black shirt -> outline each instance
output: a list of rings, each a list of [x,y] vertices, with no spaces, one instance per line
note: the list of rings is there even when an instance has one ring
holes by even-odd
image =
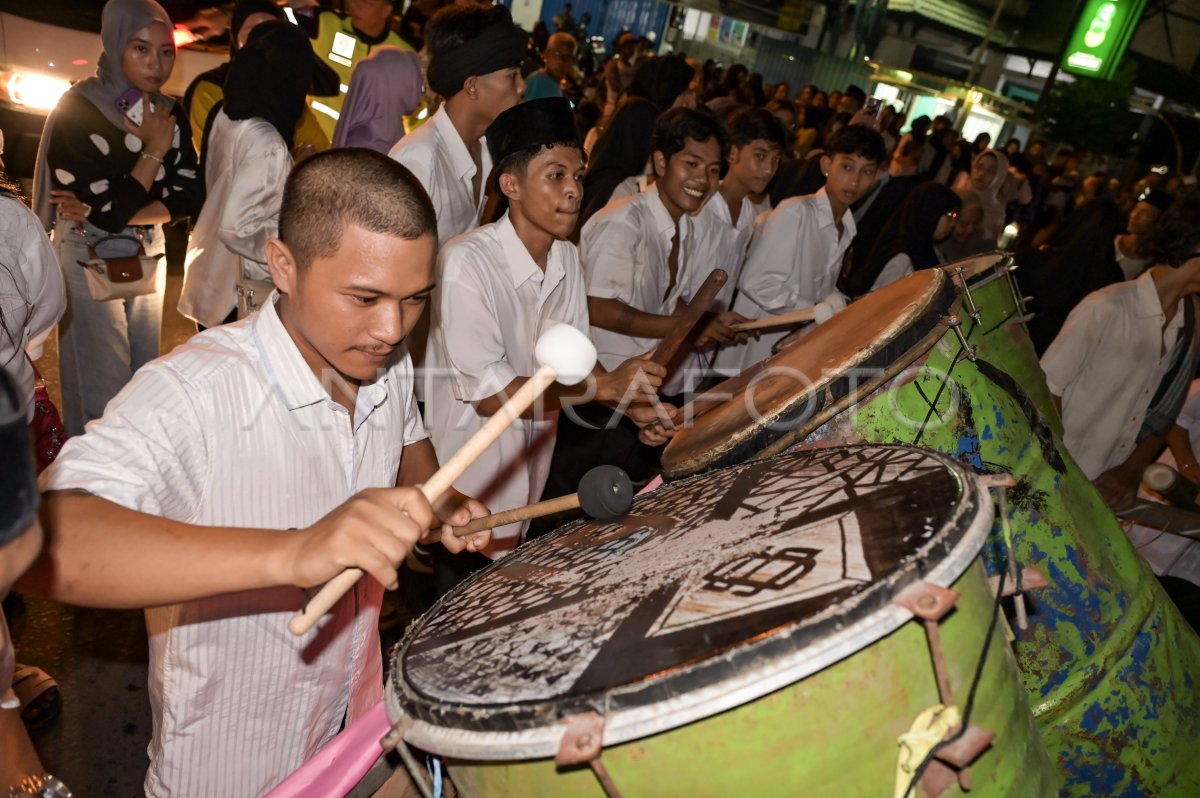
[[[117,128],[82,94],[70,92],[63,97],[54,113],[54,123],[47,153],[52,188],[72,191],[80,200],[92,207],[88,222],[112,234],[121,233],[136,213],[153,202],[162,201],[173,219],[194,216],[203,200],[203,178],[199,175],[188,122],[181,105],[175,102],[171,111],[176,124],[172,145],[166,154],[149,191],[130,174],[142,150],[142,141],[126,130]]]

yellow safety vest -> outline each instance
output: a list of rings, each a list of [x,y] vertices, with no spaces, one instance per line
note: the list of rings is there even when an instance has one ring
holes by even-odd
[[[212,110],[217,102],[223,99],[223,87],[207,80],[201,80],[193,93],[190,115],[193,140],[196,152],[200,154],[203,131]],[[306,108],[297,123],[294,140],[295,145],[309,144],[317,153],[329,148],[331,140],[320,126],[320,115],[316,114],[310,108]]]
[[[387,37],[377,45],[367,45],[358,39],[349,18],[344,18],[331,11],[321,11],[318,20],[318,35],[313,44],[315,53],[338,74],[341,84],[339,94],[334,97],[310,97],[309,101],[322,129],[332,139],[338,116],[342,108],[354,65],[372,51],[373,47],[388,45],[411,51],[411,47],[393,31],[389,31]]]

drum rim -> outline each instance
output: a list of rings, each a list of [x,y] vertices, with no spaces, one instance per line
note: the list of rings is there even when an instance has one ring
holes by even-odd
[[[966,286],[972,289],[978,289],[1007,276],[1011,279],[1016,279],[1010,275],[1018,269],[1014,252],[1004,250],[992,250],[941,264],[940,268],[957,283],[957,276],[951,271],[952,267],[971,261],[991,257],[995,258],[990,267],[966,279]]]
[[[736,445],[725,452],[698,451],[676,458],[671,455],[689,436],[685,428],[667,444],[662,455],[662,476],[669,481],[688,478],[764,456],[769,449],[778,454],[780,439],[787,438],[790,446],[824,424],[823,411],[850,398],[847,407],[866,398],[883,384],[874,379],[850,389],[847,370],[878,366],[882,370],[896,364],[911,365],[943,338],[959,301],[961,288],[948,272],[940,270],[942,278],[927,307],[906,327],[896,330],[874,351],[861,350],[843,363],[841,373],[820,376],[807,391],[797,397],[806,399],[760,415],[763,423],[751,424],[736,432]],[[792,422],[792,416],[807,409],[807,397],[813,396],[816,389],[831,395],[834,400],[781,433],[770,428]],[[712,388],[717,392],[728,380]],[[738,392],[732,402],[743,396],[745,392]]]
[[[807,627],[799,622],[756,641],[739,644],[710,658],[678,667],[658,679],[608,688],[595,695],[476,707],[446,707],[416,692],[401,675],[400,664],[409,645],[428,619],[470,583],[459,586],[413,623],[409,632],[393,651],[392,669],[386,681],[386,708],[393,723],[405,716],[413,721],[405,740],[442,756],[476,760],[508,760],[553,757],[560,746],[564,727],[560,718],[578,711],[601,711],[606,717],[603,745],[611,746],[668,731],[754,701],[804,679],[878,642],[915,616],[888,599],[874,609],[862,610],[862,605],[883,595],[895,596],[908,585],[921,580],[949,588],[977,558],[992,527],[994,510],[986,489],[970,471],[952,458],[917,447],[894,445],[852,445],[819,450],[910,450],[940,464],[960,485],[958,504],[942,525],[950,534],[933,536],[911,555],[908,561],[853,599],[855,605],[843,611],[849,600],[809,618]],[[504,718],[504,729],[468,729],[450,722],[474,715]],[[814,623],[833,627],[815,643],[797,645],[793,638],[801,633],[813,634]],[[671,683],[696,678],[699,673],[707,681],[696,689],[672,690]],[[852,610],[862,611],[864,616],[838,629],[837,621]],[[547,710],[514,720],[514,713],[532,708]],[[664,487],[674,488],[707,478],[699,475]],[[575,522],[555,532],[565,534],[582,522]],[[729,671],[739,667],[736,687]],[[777,457],[801,459],[803,455],[785,454]],[[664,691],[671,697],[662,700],[654,695]],[[739,668],[746,660],[755,664]]]

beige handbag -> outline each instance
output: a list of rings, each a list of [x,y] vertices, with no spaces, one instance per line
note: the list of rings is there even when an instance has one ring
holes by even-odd
[[[146,256],[143,236],[113,235],[102,238],[94,244],[89,240],[81,225],[79,231],[87,246],[89,257],[87,261],[76,261],[84,268],[90,296],[95,301],[105,301],[123,299],[155,293],[160,256]],[[104,258],[97,255],[96,246],[116,240],[128,240],[137,244],[137,254],[123,257]]]

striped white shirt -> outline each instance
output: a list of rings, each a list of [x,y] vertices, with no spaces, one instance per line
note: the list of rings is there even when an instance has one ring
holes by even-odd
[[[279,319],[273,303],[242,322],[209,330],[139,371],[83,436],[71,439],[44,480],[46,489],[80,489],[132,509],[198,525],[283,529],[309,526],[361,489],[395,485],[403,446],[426,437],[412,397],[412,369],[407,357],[386,370],[379,381],[359,390],[354,422],[314,376]],[[382,698],[382,662],[377,626],[382,586],[365,578],[316,629],[297,639],[286,628],[288,619],[305,601],[300,589],[284,588],[233,594],[146,611],[151,659],[148,681],[155,725],[145,786],[148,795],[224,798],[262,795],[308,759],[337,732],[344,718],[351,722]]]

